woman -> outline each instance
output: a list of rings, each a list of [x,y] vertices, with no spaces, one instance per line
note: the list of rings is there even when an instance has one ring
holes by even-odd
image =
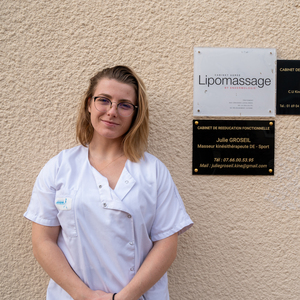
[[[81,105],[77,122],[77,137],[81,145],[61,152],[47,163],[40,173],[36,181],[28,209],[24,216],[32,221],[32,239],[34,256],[51,278],[47,292],[47,300],[87,299],[92,300],[169,300],[166,272],[176,257],[177,236],[192,226],[192,222],[186,212],[182,201],[167,169],[158,159],[146,152],[148,132],[148,105],[144,84],[134,71],[124,65],[102,70],[93,77]]]

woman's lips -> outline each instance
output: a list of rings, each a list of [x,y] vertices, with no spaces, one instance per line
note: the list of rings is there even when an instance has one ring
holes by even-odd
[[[105,125],[110,126],[117,126],[118,124],[117,123],[105,120],[101,120]]]

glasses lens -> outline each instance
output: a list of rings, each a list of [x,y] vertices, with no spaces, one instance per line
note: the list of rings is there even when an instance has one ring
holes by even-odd
[[[127,117],[131,115],[134,111],[134,106],[132,104],[124,102],[125,103],[119,103],[118,106],[118,113],[122,116]]]
[[[95,98],[94,101],[96,109],[101,112],[105,112],[109,110],[111,105],[111,104],[110,100],[102,98]]]

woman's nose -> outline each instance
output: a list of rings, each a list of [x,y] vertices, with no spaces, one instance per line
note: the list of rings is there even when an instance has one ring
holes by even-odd
[[[111,103],[109,110],[108,109],[107,114],[112,115],[110,114],[114,115],[117,115],[117,111],[118,107],[117,108],[117,103],[113,102],[114,103]]]

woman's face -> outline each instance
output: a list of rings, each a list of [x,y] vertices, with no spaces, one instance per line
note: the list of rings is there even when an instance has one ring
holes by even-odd
[[[120,115],[117,108],[117,104],[121,102],[127,102],[132,104],[137,105],[136,93],[133,86],[120,82],[114,79],[102,78],[96,87],[93,97],[101,97],[97,99],[110,100],[112,103],[112,107],[106,112],[101,112],[95,108],[94,98],[90,99],[89,107],[89,111],[91,115],[91,121],[94,131],[93,139],[118,139],[122,141],[124,135],[130,128],[135,112],[133,112],[131,116],[125,117]]]

